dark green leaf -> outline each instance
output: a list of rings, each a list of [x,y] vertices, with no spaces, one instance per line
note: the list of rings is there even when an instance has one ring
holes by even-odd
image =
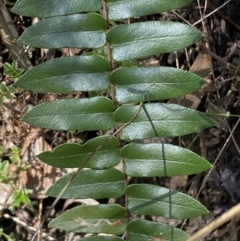
[[[133,220],[127,225],[127,229],[129,233],[128,237],[128,241],[147,241],[153,240],[175,241],[186,241],[190,236],[185,232],[170,225],[162,223],[152,222],[145,220]]]
[[[124,105],[120,107],[116,110],[114,115],[115,121],[119,122],[122,125],[124,125],[131,121],[133,122],[128,125],[120,131],[120,135],[121,139],[129,141],[130,140],[138,139],[151,138],[159,136],[174,136],[185,135],[193,132],[197,132],[213,125],[214,123],[210,118],[198,111],[175,104],[153,103],[144,104],[144,107],[139,107],[138,105]],[[133,121],[133,119],[137,114],[137,116]],[[139,115],[138,113],[141,108]]]
[[[66,175],[53,184],[47,191],[47,195],[57,197],[65,186],[71,179],[71,182],[64,193],[64,194],[60,197],[64,199],[75,198],[75,199],[79,198],[83,199],[88,198],[98,199],[105,198],[115,198],[119,197],[123,195],[125,186],[124,177],[123,173],[115,169],[99,170],[93,170],[87,169],[89,170],[81,170],[72,181],[72,177],[76,173],[71,173]]]
[[[190,72],[184,71],[179,69],[167,67],[141,67],[137,68],[127,67],[123,67],[116,70],[111,74],[110,79],[112,83],[116,85],[116,98],[120,103],[133,102],[140,102],[144,100],[149,101],[169,99],[179,97],[199,89],[204,82],[202,78]]]
[[[180,8],[192,2],[194,0],[148,0],[146,3],[146,0],[124,0],[120,1],[115,1],[115,3],[110,4],[108,8],[109,12],[108,11],[109,17],[110,19],[114,19],[114,20],[134,17],[153,14],[167,11]]]
[[[207,213],[208,211],[203,205],[193,198],[185,194],[162,187],[154,185],[146,184],[135,184],[127,187],[125,193],[128,197],[128,208],[130,212],[135,214],[142,215],[153,215],[167,217],[167,218],[182,219],[194,217],[202,215]]]
[[[94,236],[78,239],[80,240],[75,240],[78,241],[124,241],[124,240],[118,237],[114,236],[102,236],[98,235],[100,236]]]
[[[42,48],[60,48],[64,47],[83,48],[98,48],[103,46],[106,42],[106,38],[104,30],[106,27],[106,22],[102,16],[98,14],[92,13],[87,14],[79,14],[49,18],[42,20],[39,22],[26,29],[19,39],[21,43],[32,46]]]
[[[66,144],[60,145],[55,148],[53,152],[49,151],[41,153],[37,157],[42,161],[52,166],[62,168],[67,168],[86,167],[94,169],[104,169],[112,167],[117,165],[120,161],[120,157],[118,147],[119,149],[120,144],[117,138],[108,136],[101,136],[90,140],[83,145],[75,144]],[[98,148],[104,143],[105,143],[99,150]],[[96,151],[98,149],[96,153],[92,156],[92,153]],[[90,155],[92,157],[89,159]]]
[[[110,204],[106,205],[102,204],[101,205],[91,206],[79,206],[75,208],[71,209],[60,215],[57,218],[50,222],[49,227],[54,228],[62,229],[70,232],[93,233],[99,233],[114,234],[119,235],[125,232],[127,221],[127,214],[124,208],[118,205],[114,204]]]
[[[77,56],[54,59],[39,65],[30,70],[22,76],[19,79],[16,83],[16,86],[23,88],[31,91],[44,93],[48,92],[61,93],[71,93],[77,91],[97,91],[105,89],[109,87],[109,82],[108,78],[110,67],[109,63],[102,57],[92,55],[94,56]]]
[[[69,1],[61,0],[40,0],[42,1],[36,0],[18,0],[15,4],[12,11],[17,14],[20,15],[28,16],[33,17],[46,17],[63,15],[83,12],[96,11],[100,10],[102,5],[100,0],[67,0]]]
[[[150,21],[146,22],[139,22],[127,25],[119,25],[115,26],[108,32],[107,37],[107,41],[113,44],[112,50],[113,58],[117,61],[122,61],[136,59],[149,56],[156,54],[170,52],[177,50],[182,49],[194,43],[202,37],[202,33],[193,27],[188,25],[176,22],[166,21]]]
[[[167,176],[171,176],[188,175],[198,173],[206,170],[211,168],[211,164],[201,157],[187,149],[176,146],[169,144],[158,144],[160,143],[143,144],[131,143],[122,148],[121,155],[125,160],[124,164],[125,166],[125,171],[128,176],[139,177],[148,177]]]
[[[105,2],[111,3],[120,1],[122,0],[106,0]]]
[[[47,128],[57,130],[107,130],[112,128],[114,124],[113,117],[114,105],[112,101],[106,98],[102,97],[92,97],[94,98],[72,99],[64,99],[58,100],[51,102],[46,102],[37,106],[25,114],[22,119],[25,123],[43,128]]]

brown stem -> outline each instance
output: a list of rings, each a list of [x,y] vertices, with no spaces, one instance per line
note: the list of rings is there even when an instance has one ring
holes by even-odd
[[[111,66],[111,70],[112,72],[115,68],[116,67],[114,62],[112,58],[111,48],[110,43],[107,42],[106,46],[107,48],[107,58]],[[108,15],[107,5],[105,1],[102,1],[103,11],[103,16],[107,23],[107,30],[105,31],[108,31],[110,27]],[[111,97],[113,101],[115,104],[115,106],[117,102],[115,96],[115,87],[112,83],[111,86]]]
[[[15,26],[8,11],[8,10],[5,5],[3,0],[0,0],[0,36],[1,36],[4,43],[8,49],[10,53],[13,58],[19,61],[19,65],[26,70],[32,68],[32,65],[22,46],[17,42],[17,40],[19,36]]]

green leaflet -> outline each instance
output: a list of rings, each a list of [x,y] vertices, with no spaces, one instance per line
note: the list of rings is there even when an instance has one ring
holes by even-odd
[[[170,176],[189,175],[201,172],[211,168],[211,164],[201,157],[187,149],[169,144],[161,144],[157,143],[143,144],[131,143],[123,147],[121,151],[121,155],[125,160],[124,165],[124,169],[125,173],[129,176],[136,177],[149,177],[166,176]]]
[[[94,169],[103,169],[110,168],[117,165],[120,161],[120,156],[118,148],[120,147],[119,141],[116,137],[104,136],[100,136],[86,142],[84,145],[74,144],[65,144],[57,146],[53,151],[49,151],[43,152],[37,156],[40,160],[52,166],[62,168],[69,168],[86,167]],[[99,146],[104,143],[104,144],[99,150]],[[97,152],[93,155],[91,154],[97,150]],[[90,155],[92,157],[89,159]]]
[[[47,17],[63,15],[78,13],[84,12],[97,11],[101,9],[101,0],[67,0],[69,1],[61,0],[40,0],[42,1],[36,0],[18,0],[15,4],[12,11],[17,14],[26,16],[35,17]]]
[[[137,0],[139,1],[131,0],[125,0],[119,1],[110,1],[115,3],[109,4],[108,9],[109,18],[112,19],[116,20],[120,19],[136,17],[146,15],[154,14],[167,11],[174,9],[180,8],[192,2],[194,0],[170,0],[172,1],[166,0],[148,0],[146,3],[146,0]]]
[[[133,140],[165,136],[178,136],[200,131],[215,123],[200,112],[177,105],[160,103],[159,101],[184,95],[197,89],[204,83],[201,78],[191,73],[177,69],[164,67],[119,68],[115,70],[113,66],[137,66],[139,58],[175,51],[189,46],[202,38],[202,33],[193,27],[180,23],[168,21],[150,21],[119,25],[115,20],[148,15],[182,7],[192,2],[192,0],[106,0],[110,24],[106,23],[104,1],[98,0],[17,0],[13,11],[20,14],[45,18],[26,30],[19,39],[21,43],[35,47],[46,48],[81,48],[85,56],[77,56],[51,60],[36,67],[26,73],[17,81],[16,85],[25,89],[42,93],[52,92],[65,94],[84,91],[88,92],[83,99],[60,99],[38,105],[23,116],[23,120],[31,125],[57,130],[68,130],[97,131],[101,136],[91,139],[83,145],[69,143],[58,146],[51,152],[41,153],[38,157],[44,162],[56,167],[85,168],[77,173],[68,174],[57,181],[48,189],[47,194],[56,198],[65,186],[66,188],[62,198],[93,198],[97,199],[125,197],[127,201],[124,208],[118,205],[84,205],[71,209],[60,215],[50,223],[50,227],[63,229],[69,232],[93,233],[95,236],[80,239],[84,241],[124,241],[118,236],[128,232],[128,241],[148,241],[152,240],[177,241],[184,241],[189,237],[186,233],[169,225],[141,220],[130,220],[132,214],[161,216],[180,219],[193,217],[207,213],[207,209],[196,200],[185,194],[154,185],[144,184],[130,185],[126,187],[126,175],[140,177],[170,176],[191,174],[206,170],[212,166],[206,160],[188,150],[173,145],[125,143]],[[124,173],[112,167],[120,163],[120,158],[124,158]],[[101,55],[106,56],[106,53],[110,54],[109,58],[123,63],[110,64]],[[117,134],[118,138],[106,136],[114,130],[122,130]],[[103,233],[117,236],[97,236]],[[108,97],[89,97],[101,94]],[[122,103],[130,103],[134,105],[119,105]],[[115,91],[117,103],[112,95]],[[149,102],[151,103],[137,104],[140,102]]]
[[[24,89],[37,92],[44,93],[50,92],[67,94],[78,91],[97,91],[107,89],[109,86],[109,82],[108,78],[110,69],[110,64],[103,57],[96,55],[92,55],[90,56],[77,56],[54,59],[41,64],[37,66],[30,70],[19,78],[15,85]]]
[[[190,236],[185,232],[170,225],[162,223],[155,222],[151,222],[146,220],[134,220],[129,223],[128,222],[127,229],[129,233],[128,237],[128,241],[144,241],[155,240],[174,241],[186,241]]]
[[[33,25],[26,29],[19,39],[21,43],[32,46],[42,48],[61,48],[65,47],[82,48],[98,48],[103,46],[106,42],[106,37],[104,31],[106,27],[106,22],[102,16],[98,14],[94,13],[90,13],[86,14],[78,14],[66,16],[54,17],[45,19]]]
[[[111,3],[121,1],[123,0],[106,0],[105,2]]]
[[[105,198],[116,198],[122,196],[124,192],[125,184],[124,177],[123,173],[115,169],[107,169],[105,170],[81,170],[72,181],[69,185],[64,193],[61,198],[66,199],[75,198],[75,199],[79,198],[83,199],[88,198],[98,199]],[[62,190],[65,186],[71,179],[74,174],[75,173],[71,173],[66,175],[54,183],[47,191],[47,195],[57,197]]]
[[[126,228],[127,220],[127,214],[124,208],[118,205],[114,204],[110,204],[106,205],[102,204],[100,205],[90,206],[79,206],[69,210],[64,213],[60,215],[52,221],[50,222],[49,227],[52,228],[56,228],[65,230],[69,232],[94,233],[102,233],[119,235],[124,233]]]
[[[117,69],[112,73],[110,77],[110,81],[116,86],[116,97],[117,101],[121,103],[134,102],[149,101],[169,99],[178,97],[194,91],[200,88],[204,82],[202,78],[197,75],[190,72],[184,71],[179,69],[167,67],[141,67],[137,68],[129,67],[123,67],[118,69]]]
[[[114,105],[112,101],[104,97],[92,97],[94,98],[72,99],[64,99],[58,100],[51,102],[46,102],[35,107],[24,115],[22,119],[25,123],[43,128],[47,128],[57,130],[107,130],[112,128],[114,124],[113,117]]]
[[[124,240],[118,237],[114,236],[102,236],[98,235],[100,236],[93,236],[85,238],[81,238],[81,239],[75,241],[124,241]]]
[[[128,208],[130,212],[135,214],[142,215],[151,215],[167,217],[167,218],[182,219],[200,216],[207,213],[208,211],[202,204],[193,198],[185,194],[162,187],[154,185],[146,184],[135,184],[127,187],[125,193],[129,197],[128,202]]]
[[[213,125],[214,123],[210,118],[198,111],[174,104],[154,103],[148,103],[141,107],[137,105],[124,105],[120,107],[115,111],[114,118],[117,122],[123,125],[127,123],[132,120],[131,124],[127,126],[120,131],[120,135],[121,139],[129,141],[129,140],[149,138],[157,137],[170,136],[174,136],[185,135],[193,132],[197,132]],[[133,119],[137,114],[137,116],[134,120]],[[140,113],[138,113],[140,109]]]
[[[196,42],[202,37],[202,33],[193,27],[188,25],[176,22],[166,21],[150,21],[146,22],[139,22],[127,25],[118,25],[113,27],[107,34],[107,41],[112,44],[112,52],[113,58],[117,61],[123,61],[141,58],[161,53],[166,53],[185,48],[186,47]]]

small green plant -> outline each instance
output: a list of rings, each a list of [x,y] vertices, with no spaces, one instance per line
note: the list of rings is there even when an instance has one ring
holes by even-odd
[[[18,66],[18,61],[16,60],[15,59],[12,63],[12,64],[5,62],[3,68],[4,66],[4,75],[9,76],[15,80],[21,76],[23,74],[24,70]]]
[[[14,213],[15,210],[20,207],[24,204],[30,204],[30,201],[27,195],[29,192],[29,190],[21,188],[19,188],[16,184],[18,181],[18,177],[19,173],[25,168],[20,167],[15,169],[15,171],[11,172],[9,170],[9,166],[12,164],[16,164],[20,161],[19,152],[19,148],[15,146],[12,146],[8,155],[8,158],[1,158],[4,154],[4,150],[2,146],[0,146],[0,184],[3,183],[8,185],[12,188],[7,189],[11,192],[6,201],[6,207],[9,210]],[[2,228],[0,228],[0,239],[2,240],[13,241],[19,241],[21,240],[16,240],[13,234],[6,234]]]
[[[8,235],[9,234],[4,233],[2,228],[0,228],[0,238],[6,238],[3,240],[10,241],[19,241],[21,240],[16,240],[12,234]]]
[[[15,59],[12,64],[8,63],[4,63],[3,68],[4,66],[4,74],[6,79],[12,79],[9,81],[14,83],[16,79],[20,77],[24,71],[22,68],[19,68],[18,63]],[[7,85],[4,83],[0,83],[0,106],[2,106],[4,99],[4,98],[9,99],[11,99],[14,94],[16,93],[16,89],[12,84],[8,85]]]
[[[2,158],[0,158],[0,183],[4,183],[10,185],[13,191],[13,192],[10,199],[11,201],[8,205],[8,209],[12,211],[19,207],[23,204],[26,204],[30,202],[27,196],[27,194],[30,192],[27,190],[20,189],[15,185],[19,172],[20,169],[17,168],[15,172],[9,172],[8,168],[9,168],[10,163],[15,164],[19,161],[19,149],[15,146],[13,146],[9,155],[9,160],[2,160]],[[3,148],[1,146],[1,149],[0,156],[2,156],[4,152]]]
[[[5,98],[7,99],[11,99],[16,90],[16,88],[11,85],[7,86],[5,84],[1,83],[0,84],[0,106],[4,105],[3,104],[3,102]]]
[[[144,144],[143,140],[158,137],[174,137],[200,131],[213,125],[215,122],[202,113],[179,105],[164,103],[160,101],[183,96],[197,89],[204,83],[203,79],[192,73],[178,69],[162,66],[148,67],[140,64],[139,59],[157,54],[170,52],[185,48],[202,38],[202,33],[193,27],[182,23],[167,21],[141,21],[139,17],[158,13],[182,7],[192,2],[192,0],[171,1],[167,0],[105,0],[94,0],[64,1],[42,0],[39,6],[39,0],[18,0],[13,9],[15,13],[32,17],[45,18],[27,29],[19,39],[21,43],[41,48],[60,48],[64,47],[88,49],[87,54],[50,60],[33,68],[19,78],[15,85],[27,90],[43,93],[51,92],[65,94],[81,92],[85,98],[62,99],[40,104],[25,114],[22,119],[29,124],[43,128],[72,131],[76,130],[89,131],[97,131],[104,134],[87,141],[84,145],[66,143],[57,147],[51,152],[42,152],[37,158],[50,165],[61,168],[78,168],[78,171],[66,175],[51,186],[47,192],[49,196],[66,199],[91,198],[96,199],[125,197],[125,205],[106,204],[78,206],[65,212],[50,222],[49,226],[71,232],[92,233],[96,235],[80,240],[85,241],[142,241],[153,240],[184,241],[189,237],[187,233],[170,225],[141,219],[140,216],[147,215],[161,216],[172,219],[185,219],[205,214],[209,211],[194,198],[180,192],[156,185],[144,183],[129,184],[128,177],[168,177],[195,174],[209,169],[211,165],[205,159],[186,149],[171,144],[157,143]],[[122,161],[122,171],[114,168]],[[99,233],[111,234],[111,236],[97,236]],[[109,131],[116,130],[113,135],[108,135]],[[124,238],[119,238],[125,233]]]

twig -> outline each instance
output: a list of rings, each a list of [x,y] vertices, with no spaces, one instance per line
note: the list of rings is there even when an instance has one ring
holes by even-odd
[[[236,216],[240,214],[240,204],[238,204],[226,212],[218,218],[206,226],[202,229],[197,232],[190,238],[185,241],[196,241],[203,236],[219,227],[223,224],[229,221],[235,217]]]
[[[221,150],[215,160],[213,164],[213,166],[208,173],[204,179],[200,188],[198,192],[196,197],[198,197],[205,185],[207,181],[207,179],[208,179],[220,157],[227,146],[227,145],[232,137],[234,132],[235,131],[237,127],[240,122],[240,118],[239,118],[235,125],[234,126],[234,127],[232,131],[228,137]]]
[[[30,226],[24,222],[20,220],[16,217],[13,217],[8,214],[4,214],[3,216],[4,218],[13,220],[14,222],[24,227],[29,230],[35,232],[39,232],[37,233],[41,232],[39,231],[35,228]],[[56,240],[56,239],[43,232],[41,233],[44,238],[45,236],[48,240],[52,241]]]
[[[198,23],[202,22],[202,20],[207,18],[212,15],[212,14],[216,12],[220,9],[226,5],[230,2],[232,1],[230,0],[229,0],[223,4],[219,7],[215,9],[215,10],[205,16],[201,19],[194,23],[193,26],[197,25]]]
[[[233,135],[232,131],[229,126],[228,124],[228,130],[231,135],[232,135],[232,139],[235,146],[237,150],[239,155],[240,155],[240,149],[237,142],[236,141]]]
[[[24,52],[23,47],[15,40],[17,40],[19,36],[14,24],[6,7],[3,0],[0,0],[0,36],[1,36],[4,43],[8,49],[13,58],[19,61],[19,65],[26,70],[27,70],[33,67],[28,57]]]
[[[226,65],[226,67],[230,70],[234,70],[232,71],[236,70],[237,66],[226,61],[211,51],[202,45],[200,45],[200,48],[208,53],[215,59]]]
[[[201,17],[200,21],[201,20],[203,31],[205,35],[206,33],[207,37],[209,32],[207,27],[206,25],[206,22],[204,20],[205,14],[207,7],[207,1],[205,0],[205,2],[204,11],[202,12],[200,5],[200,4],[199,0],[197,0],[198,5],[199,9],[199,12]],[[210,67],[211,73],[213,77],[214,80],[215,78],[215,77],[213,69],[212,61],[212,57],[209,52],[207,52],[208,54]],[[206,37],[204,37],[206,44],[206,49],[210,50],[210,46],[209,39]]]
[[[240,26],[238,25],[234,22],[227,16],[222,13],[221,11],[217,11],[217,14],[227,21],[232,25],[238,30],[240,31]],[[215,7],[209,0],[208,3],[208,7],[213,10],[216,9],[216,5]]]

